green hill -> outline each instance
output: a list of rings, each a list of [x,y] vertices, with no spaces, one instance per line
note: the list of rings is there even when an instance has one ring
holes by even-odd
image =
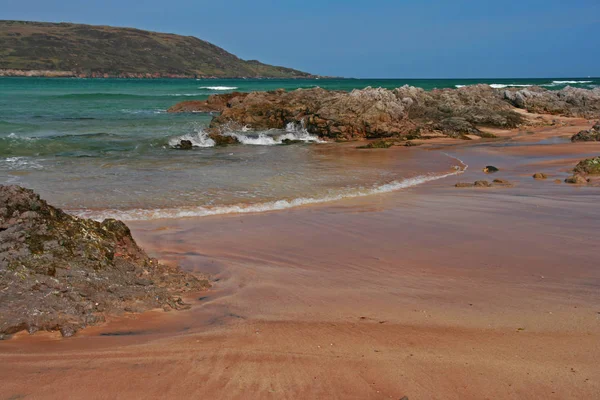
[[[313,75],[292,69],[264,64],[254,60],[245,61],[219,47],[195,37],[153,32],[136,29],[66,23],[53,23],[18,21],[0,21],[0,71],[2,75],[24,75],[26,70],[28,75],[99,76],[174,77],[266,77],[297,78],[310,77]]]

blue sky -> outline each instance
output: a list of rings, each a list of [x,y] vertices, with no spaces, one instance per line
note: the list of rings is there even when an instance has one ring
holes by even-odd
[[[186,0],[169,2],[162,0],[106,0],[99,2],[83,2],[79,0],[0,0],[0,19],[9,19],[72,22],[124,26],[196,36],[220,46],[244,59],[256,59],[268,63],[292,67],[318,74],[351,77],[406,78],[439,78],[565,77],[600,76],[600,0],[505,0],[501,1],[383,0],[302,0],[234,0],[222,1]]]

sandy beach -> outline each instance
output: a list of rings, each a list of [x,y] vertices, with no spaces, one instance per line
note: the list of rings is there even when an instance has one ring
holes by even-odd
[[[559,125],[496,133],[502,139],[463,141],[448,139],[425,141],[423,147],[371,150],[400,156],[431,151],[444,152],[468,164],[467,172],[395,192],[273,212],[137,222],[129,224],[136,239],[148,252],[166,262],[177,263],[187,270],[211,274],[213,289],[188,298],[191,310],[168,313],[157,311],[115,319],[104,325],[85,329],[71,339],[61,339],[57,333],[22,334],[0,344],[0,399],[76,398],[341,399],[557,399],[600,399],[600,259],[597,236],[600,219],[598,183],[583,187],[561,183],[579,160],[600,154],[600,143],[570,143],[569,136],[591,125],[587,120],[563,119]],[[497,178],[509,180],[512,187],[454,188],[454,183]],[[501,169],[491,176],[481,172],[487,164]],[[547,180],[533,180],[532,173],[547,173]]]

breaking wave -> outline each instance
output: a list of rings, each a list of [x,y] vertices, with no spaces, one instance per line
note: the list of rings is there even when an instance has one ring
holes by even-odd
[[[187,140],[191,142],[193,147],[199,147],[203,148],[215,146],[215,141],[209,137],[207,133],[200,128],[197,128],[194,133],[188,134],[183,135],[175,137],[169,139],[168,143],[170,147],[175,148],[179,145],[182,140]]]
[[[220,86],[202,86],[204,87],[199,87],[199,89],[204,89],[208,90],[221,91],[234,90],[238,89],[238,87]]]
[[[235,137],[240,143],[248,145],[261,145],[265,146],[282,144],[286,141],[294,141],[318,143],[326,143],[315,135],[311,135],[304,127],[303,124],[288,123],[285,130],[285,133],[281,134],[276,133],[272,134],[261,132],[257,134],[245,133],[249,131],[246,129],[241,132],[230,132],[225,135]]]
[[[554,81],[551,83],[559,85],[568,84],[584,84],[593,83],[593,81],[577,81],[569,80],[571,81],[566,80],[568,81]]]
[[[318,197],[302,197],[289,200],[285,199],[267,202],[251,204],[241,204],[225,206],[206,207],[204,206],[154,209],[110,210],[97,211],[91,210],[69,210],[70,213],[82,218],[89,218],[100,221],[107,218],[114,218],[126,221],[166,219],[193,217],[199,217],[228,214],[253,213],[281,210],[307,205],[325,203],[339,200],[392,192],[416,186],[428,182],[463,173],[469,167],[457,159],[462,165],[451,172],[443,174],[435,174],[423,175],[387,183],[369,188],[361,188]]]
[[[267,146],[284,144],[288,141],[294,142],[317,143],[326,143],[317,136],[309,133],[302,124],[289,123],[286,127],[285,131],[276,130],[259,132],[253,132],[248,128],[244,128],[240,131],[232,131],[222,134],[225,136],[235,137],[241,144],[248,145]],[[198,128],[192,133],[173,137],[168,140],[169,147],[177,148],[182,140],[189,140],[194,147],[214,147],[215,143],[202,128]]]

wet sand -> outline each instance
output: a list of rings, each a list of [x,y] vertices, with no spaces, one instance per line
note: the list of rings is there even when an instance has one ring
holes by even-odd
[[[0,399],[41,398],[255,398],[426,399],[600,399],[600,257],[597,238],[600,221],[599,188],[553,183],[566,177],[576,161],[600,153],[598,144],[570,144],[567,137],[586,126],[587,121],[565,120],[576,125],[507,133],[512,141],[430,142],[418,149],[400,149],[409,152],[444,151],[470,165],[465,173],[401,191],[277,212],[130,223],[135,237],[148,251],[166,261],[180,263],[184,268],[214,274],[213,290],[186,299],[194,306],[188,311],[173,313],[155,312],[115,319],[106,325],[87,329],[70,339],[60,339],[54,334],[23,335],[0,344]],[[496,178],[509,179],[514,187],[454,188],[454,183]],[[501,171],[489,176],[480,170],[491,163]],[[530,177],[535,171],[548,174],[550,179],[538,181]]]

